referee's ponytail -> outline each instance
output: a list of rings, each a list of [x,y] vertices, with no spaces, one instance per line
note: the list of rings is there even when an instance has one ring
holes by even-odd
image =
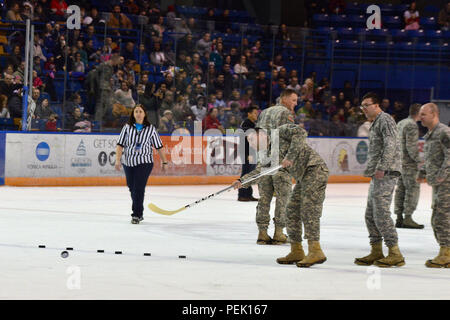
[[[129,119],[127,123],[131,126],[133,126],[136,122],[136,120],[134,116],[134,110],[139,107],[140,108],[142,109],[145,115],[144,117],[143,124],[146,126],[150,126],[150,123],[147,116],[147,113],[143,105],[141,104],[136,104],[131,111]]]

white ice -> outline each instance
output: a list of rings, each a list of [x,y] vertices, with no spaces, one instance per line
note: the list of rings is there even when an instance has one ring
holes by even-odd
[[[431,188],[421,184],[421,197],[414,218],[426,227],[422,230],[398,229],[400,248],[406,259],[406,266],[399,268],[385,269],[353,265],[354,258],[367,255],[369,247],[364,215],[368,184],[329,184],[321,224],[321,244],[328,259],[325,263],[304,270],[293,265],[278,265],[274,260],[289,253],[289,245],[275,246],[256,246],[255,203],[236,202],[237,192],[231,191],[172,216],[162,216],[145,209],[145,220],[139,225],[130,224],[130,197],[126,187],[40,187],[21,188],[4,186],[0,188],[0,299],[258,299],[450,299],[450,269],[426,269],[424,262],[437,255],[439,248],[435,240],[430,223]],[[209,186],[151,186],[146,189],[146,203],[153,202],[166,210],[177,209],[224,187],[219,185]],[[60,254],[67,247],[75,248],[65,260]],[[114,255],[116,250],[121,250],[123,255]],[[179,259],[178,255],[186,255],[188,259]],[[97,249],[103,249],[106,253],[97,253]],[[150,252],[151,256],[143,256],[143,252]],[[37,245],[47,245],[41,250]]]

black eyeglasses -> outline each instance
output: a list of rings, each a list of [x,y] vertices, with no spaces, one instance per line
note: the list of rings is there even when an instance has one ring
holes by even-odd
[[[372,105],[376,104],[374,103],[370,104],[362,105],[360,107],[361,109],[365,109]]]

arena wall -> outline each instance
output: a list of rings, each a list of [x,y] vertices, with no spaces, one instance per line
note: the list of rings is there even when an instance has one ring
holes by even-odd
[[[27,133],[8,132],[0,134],[0,182],[13,186],[80,186],[125,185],[124,171],[118,172],[114,170],[117,134]],[[158,154],[154,153],[155,165],[149,183],[162,185],[181,184],[229,184],[240,175],[241,161],[238,150],[240,145],[238,136],[162,136],[164,151],[171,163],[167,172],[162,172]],[[361,177],[367,161],[368,142],[367,138],[344,138],[314,137],[308,139],[308,143],[324,158],[330,170],[330,182],[368,182],[369,178]],[[420,150],[423,146],[423,141],[419,141]]]

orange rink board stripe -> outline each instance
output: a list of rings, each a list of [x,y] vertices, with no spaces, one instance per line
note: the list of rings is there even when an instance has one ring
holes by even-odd
[[[42,177],[38,178],[18,177],[5,178],[5,185],[14,186],[125,186],[126,182],[125,177]],[[150,185],[195,185],[218,184],[230,184],[235,180],[239,178],[239,176],[150,176],[148,183]],[[336,175],[329,177],[328,183],[366,183],[370,182],[370,178],[359,176],[350,176]]]

